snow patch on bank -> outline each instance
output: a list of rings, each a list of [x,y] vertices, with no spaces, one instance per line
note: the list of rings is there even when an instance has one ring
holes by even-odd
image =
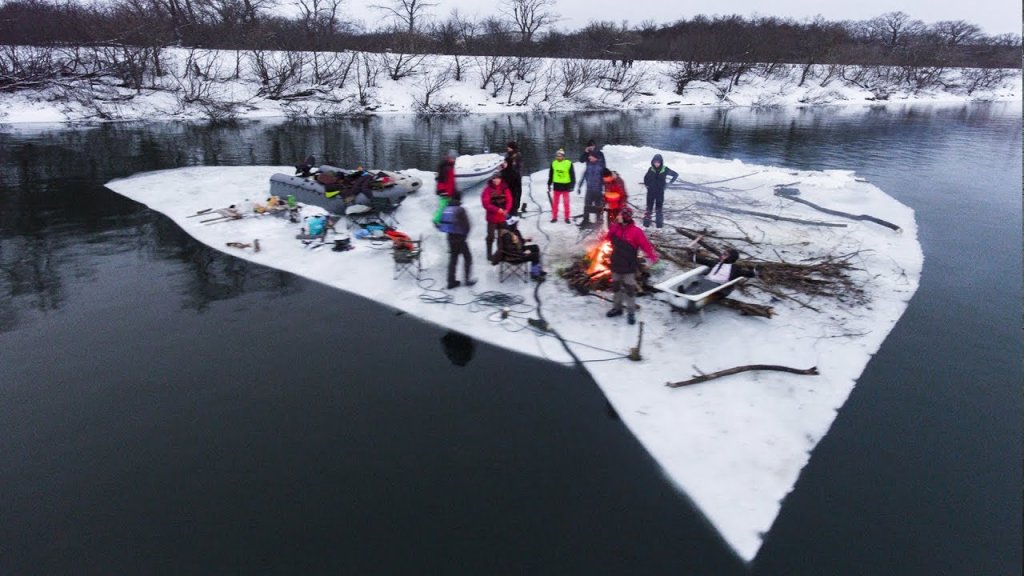
[[[267,52],[263,56],[269,65],[288,69],[296,61],[299,72],[287,86],[270,86],[260,81],[245,52],[168,48],[161,52],[166,75],[146,79],[141,89],[126,88],[118,78],[92,78],[79,82],[63,77],[59,86],[0,94],[0,123],[177,119],[197,120],[281,117],[305,118],[418,112],[489,113],[659,109],[697,107],[764,107],[934,102],[1019,101],[1022,89],[1021,70],[944,69],[941,82],[925,89],[890,80],[887,67],[845,67],[846,74],[857,81],[846,81],[829,66],[813,66],[807,75],[800,65],[755,66],[736,83],[730,74],[718,82],[694,80],[678,95],[671,73],[677,62],[638,61],[629,69],[601,60],[579,60],[570,69],[586,68],[594,79],[568,91],[563,66],[567,61],[560,58],[526,58],[525,82],[504,83],[481,80],[499,63],[500,57],[460,57],[463,73],[458,81],[450,77],[455,64],[454,56],[429,55],[409,60],[417,64],[396,81],[385,70],[396,67],[396,53],[368,53],[360,60],[377,72],[374,83],[354,81],[355,70],[347,79],[332,75],[316,84],[312,53]],[[347,62],[353,52],[318,54],[319,59],[334,58]]]

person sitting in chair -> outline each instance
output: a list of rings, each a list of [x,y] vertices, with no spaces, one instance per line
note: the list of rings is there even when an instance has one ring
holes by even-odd
[[[692,261],[709,267],[708,272],[685,287],[684,292],[688,294],[700,294],[719,287],[724,284],[739,277],[754,278],[757,273],[757,269],[734,264],[739,260],[739,252],[733,248],[722,250],[717,259],[701,255],[693,251]],[[726,297],[733,289],[735,285],[714,293],[713,298],[717,300]],[[703,237],[695,239],[691,246],[695,246]]]
[[[531,278],[540,281],[548,274],[542,269],[540,250],[536,244],[526,244],[533,239],[523,237],[517,226],[518,217],[510,216],[498,229],[498,243],[499,249],[496,255],[496,260],[528,261],[531,265]]]

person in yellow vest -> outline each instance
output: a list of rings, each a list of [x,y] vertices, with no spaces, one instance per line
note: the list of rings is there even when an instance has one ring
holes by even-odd
[[[575,186],[575,170],[572,162],[565,158],[565,153],[563,149],[559,149],[556,153],[555,157],[550,166],[547,187],[549,194],[554,190],[554,195],[552,201],[552,224],[558,220],[558,206],[561,201],[564,208],[564,219],[565,223],[571,223],[570,200],[570,193]]]

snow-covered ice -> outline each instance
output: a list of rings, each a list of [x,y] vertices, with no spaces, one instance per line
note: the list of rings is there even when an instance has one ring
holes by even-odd
[[[712,306],[702,315],[682,316],[654,298],[638,298],[644,328],[640,362],[620,358],[637,344],[638,326],[604,317],[609,305],[599,298],[577,295],[554,271],[577,259],[596,239],[563,222],[549,223],[544,171],[525,178],[524,199],[531,207],[519,228],[541,246],[550,276],[537,290],[543,316],[565,341],[530,328],[525,321],[537,311],[515,306],[507,320],[492,312],[424,301],[424,289],[411,277],[394,278],[391,254],[367,240],[353,239],[354,250],[334,253],[329,245],[312,252],[295,238],[299,225],[274,216],[252,216],[236,221],[204,225],[196,211],[238,203],[269,187],[269,177],[276,172],[292,173],[292,167],[194,167],[140,174],[110,182],[107,187],[170,217],[197,240],[236,257],[294,273],[396,308],[495,345],[558,362],[573,362],[566,345],[584,364],[623,421],[664,470],[667,477],[686,493],[745,561],[753,559],[812,450],[828,430],[871,356],[878,350],[917,289],[923,261],[913,211],[874,186],[845,171],[799,171],[644,148],[606,146],[607,163],[624,177],[633,203],[643,207],[642,176],[655,152],[688,183],[709,183],[702,189],[670,189],[666,194],[667,220],[686,226],[705,227],[722,236],[753,238],[759,245],[738,247],[767,259],[794,261],[813,256],[854,254],[855,278],[865,289],[867,304],[821,299],[770,301],[764,292],[734,293],[733,298],[774,306],[774,319],[743,316],[728,308]],[[442,287],[448,258],[445,238],[430,223],[437,201],[430,185],[408,198],[395,213],[401,231],[423,239],[425,275]],[[471,191],[463,198],[473,224],[470,239],[478,285],[448,292],[461,303],[492,289],[522,296],[528,305],[535,305],[534,284],[511,279],[499,284],[497,270],[484,259],[485,224],[478,194]],[[800,368],[818,367],[819,376],[801,376],[778,372],[748,372],[684,388],[667,388],[665,383],[746,364],[779,364]],[[772,194],[781,184],[799,188],[801,198],[835,210],[875,216],[900,226],[898,232],[871,222],[830,216]],[[741,208],[798,219],[842,223],[844,227],[813,226],[718,210],[717,206]],[[669,227],[648,233],[654,243],[679,246],[688,241]],[[652,280],[654,284],[680,271],[669,262]],[[228,247],[229,242],[250,243],[259,238],[261,251]],[[431,183],[434,174],[412,169],[404,171]],[[573,213],[580,213],[581,197],[573,194]]]

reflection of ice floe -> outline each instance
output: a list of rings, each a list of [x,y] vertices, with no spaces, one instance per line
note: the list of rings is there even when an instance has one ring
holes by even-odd
[[[573,291],[553,275],[535,291],[542,307],[520,306],[504,319],[493,308],[436,304],[438,298],[423,298],[426,286],[441,286],[448,258],[446,240],[430,223],[438,199],[432,194],[411,194],[393,214],[400,230],[422,241],[421,263],[427,279],[394,278],[391,255],[358,238],[349,252],[311,251],[295,238],[299,225],[271,216],[256,216],[204,226],[189,216],[203,209],[230,205],[266,186],[276,167],[190,168],[142,174],[108,183],[110,188],[167,215],[198,240],[244,259],[295,273],[405,311],[495,345],[562,363],[582,362],[619,415],[674,483],[684,490],[742,558],[752,560],[817,442],[824,436],[872,354],[877,351],[916,290],[923,261],[912,211],[851,173],[798,171],[662,152],[666,163],[691,185],[666,192],[666,221],[704,231],[718,242],[740,245],[745,257],[792,261],[831,255],[852,255],[851,279],[863,289],[863,297],[848,299],[819,296],[780,298],[758,288],[760,280],[749,281],[731,296],[774,307],[773,319],[747,317],[716,305],[706,307],[702,316],[683,316],[655,298],[640,298],[643,335],[638,362],[625,359],[638,343],[638,327],[604,317],[608,303]],[[547,268],[556,270],[578,260],[598,236],[564,223],[548,223],[545,170],[524,179],[524,201],[529,205],[519,228],[542,247]],[[469,240],[479,284],[472,289],[429,292],[430,297],[447,293],[459,304],[487,291],[501,291],[535,304],[533,283],[514,280],[499,283],[497,269],[484,263],[484,210],[477,199],[465,201],[473,226]],[[604,149],[609,165],[623,176],[635,205],[644,207],[643,175],[655,150],[609,145]],[[748,364],[782,364],[802,368],[817,366],[820,376],[802,376],[773,372],[748,372],[693,386],[671,389],[664,383],[686,379],[695,371],[712,372]],[[801,224],[821,219],[821,211],[773,194],[777,187],[798,187],[801,199],[848,214],[870,214],[899,226],[900,233],[869,221],[834,219],[826,225]],[[667,252],[687,242],[671,227],[647,230],[652,242]],[[684,272],[682,267],[670,262],[650,280],[656,284]],[[227,248],[228,241],[250,243],[259,238],[261,251]],[[434,174],[410,169],[401,171],[429,183]]]

